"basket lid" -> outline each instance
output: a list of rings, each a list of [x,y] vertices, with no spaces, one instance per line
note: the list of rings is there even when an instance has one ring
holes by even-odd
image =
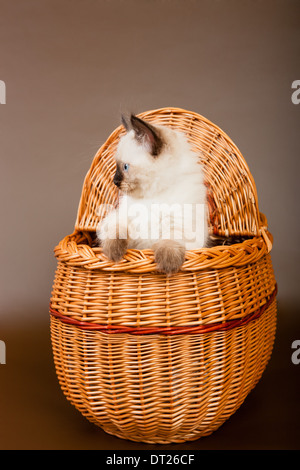
[[[210,230],[212,234],[219,236],[256,236],[261,235],[261,226],[256,187],[252,176],[244,158],[239,150],[229,137],[217,126],[201,115],[184,109],[168,107],[141,113],[139,117],[157,125],[164,125],[185,133],[194,151],[199,154],[199,161],[203,166],[208,198],[208,202],[210,214]],[[74,230],[95,232],[99,222],[104,215],[98,209],[104,205],[117,205],[119,193],[113,182],[115,167],[114,155],[120,138],[125,132],[124,126],[119,126],[109,137],[95,155],[91,166],[84,181]]]

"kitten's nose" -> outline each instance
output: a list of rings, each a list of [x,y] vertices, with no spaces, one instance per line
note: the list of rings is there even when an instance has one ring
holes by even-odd
[[[117,167],[117,169],[114,176],[113,181],[114,184],[119,188],[121,184],[122,180],[123,179],[122,174],[118,169]]]

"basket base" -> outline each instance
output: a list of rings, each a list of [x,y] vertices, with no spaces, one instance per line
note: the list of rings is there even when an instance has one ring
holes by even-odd
[[[110,435],[124,440],[129,440],[129,441],[142,443],[155,445],[178,444],[187,442],[191,442],[210,435],[214,433],[224,423],[222,423],[214,429],[207,431],[197,431],[193,433],[178,438],[174,437],[169,439],[166,438],[162,439],[157,438],[147,439],[143,436],[139,437],[138,435],[133,436],[124,434],[125,433],[111,431],[111,429],[103,427],[96,423],[95,424],[99,427],[105,432]]]
[[[275,298],[260,317],[244,325],[224,331],[217,331],[206,334],[183,334],[170,336],[154,335],[135,336],[128,334],[108,334],[97,331],[85,331],[74,325],[65,324],[55,317],[51,317],[51,334],[56,370],[62,390],[70,402],[91,422],[98,426],[106,433],[122,439],[149,444],[168,444],[192,441],[211,434],[221,426],[241,405],[260,379],[271,356],[275,337],[277,308]]]

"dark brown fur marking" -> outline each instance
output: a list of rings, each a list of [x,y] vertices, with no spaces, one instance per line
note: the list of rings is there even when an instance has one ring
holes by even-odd
[[[185,257],[185,247],[178,242],[174,240],[160,240],[153,245],[153,248],[158,270],[165,272],[169,276],[179,271],[184,261]]]
[[[123,174],[121,166],[122,165],[118,162],[117,161],[116,167],[116,171],[113,179],[113,183],[119,188],[120,188],[123,178]]]
[[[102,250],[105,255],[112,261],[117,263],[118,262],[123,258],[127,250],[128,242],[126,239],[107,239],[103,241],[102,242]]]
[[[164,141],[161,136],[159,131],[156,127],[132,114],[131,114],[129,118],[124,115],[121,117],[123,125],[127,131],[133,129],[135,133],[136,140],[141,143],[143,143],[145,139],[150,147],[150,151],[153,157],[157,157],[160,153],[164,145]]]

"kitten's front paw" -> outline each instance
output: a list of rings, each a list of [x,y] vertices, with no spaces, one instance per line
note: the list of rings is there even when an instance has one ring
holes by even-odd
[[[102,242],[102,250],[105,255],[112,261],[117,263],[118,262],[123,258],[127,250],[128,244],[127,240],[125,239],[107,239]]]
[[[158,270],[165,272],[169,276],[179,271],[184,261],[185,257],[185,248],[178,242],[174,240],[160,240],[153,245],[153,248]]]

